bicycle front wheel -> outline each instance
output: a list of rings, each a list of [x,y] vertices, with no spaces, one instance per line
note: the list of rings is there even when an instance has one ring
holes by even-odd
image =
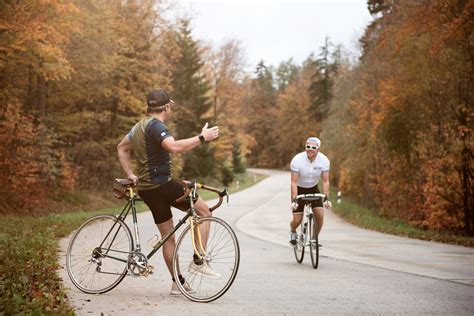
[[[309,218],[309,224],[308,222],[309,227],[310,249],[311,259],[312,265],[314,269],[317,269],[319,261],[319,252],[318,241],[318,237],[316,233],[316,226],[317,224],[313,214],[311,214]]]
[[[191,288],[186,291],[183,285],[177,281],[178,287],[184,296],[193,301],[206,303],[215,300],[223,295],[231,286],[237,274],[240,261],[240,252],[238,240],[232,228],[223,220],[215,217],[205,217],[196,221],[195,231],[200,230],[200,237],[204,252],[203,258],[196,263],[194,256],[195,252],[195,246],[200,249],[197,233],[191,234],[191,225],[188,225],[180,236],[177,242],[173,258],[173,268],[175,279],[178,280],[178,275],[181,274]],[[196,241],[193,246],[193,234]]]
[[[71,280],[76,287],[85,293],[96,294],[104,293],[111,290],[121,282],[128,272],[128,258],[133,246],[132,235],[127,225],[122,221],[111,215],[99,215],[91,218],[82,224],[72,237],[67,250],[66,259],[66,265],[67,271]]]
[[[304,216],[300,224],[297,228],[296,230],[297,236],[296,244],[293,246],[295,258],[298,263],[302,263],[304,257],[305,247],[305,238],[307,223],[306,217]]]

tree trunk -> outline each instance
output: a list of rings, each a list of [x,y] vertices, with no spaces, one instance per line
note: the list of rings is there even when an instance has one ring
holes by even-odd
[[[33,93],[34,87],[34,72],[31,66],[29,66],[27,70],[28,74],[28,87],[27,94],[25,102],[25,106],[27,111],[29,111],[33,108],[34,102],[34,91]]]
[[[46,82],[45,78],[40,75],[38,75],[37,84],[37,108],[39,117],[43,118],[46,114]]]
[[[462,152],[462,164],[461,173],[462,189],[463,201],[464,221],[466,234],[469,236],[474,236],[474,227],[473,223],[474,219],[473,217],[474,207],[472,200],[474,194],[471,180],[473,176],[472,171],[469,164],[473,157],[473,156],[469,148],[465,146]]]
[[[110,133],[107,133],[111,136],[113,136],[115,132],[115,130],[118,120],[118,113],[119,103],[119,99],[118,97],[114,97],[112,100],[111,112],[112,112],[111,118],[110,121],[110,126],[111,128],[109,129]]]

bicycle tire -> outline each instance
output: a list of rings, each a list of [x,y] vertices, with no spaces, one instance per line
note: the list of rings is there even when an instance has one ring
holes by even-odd
[[[84,222],[77,230],[72,237],[68,246],[66,257],[66,268],[69,276],[73,284],[80,290],[86,293],[93,294],[99,294],[107,292],[116,287],[124,278],[127,274],[128,270],[128,259],[133,247],[133,239],[129,228],[124,222],[111,215],[97,215]]]
[[[309,218],[309,222],[308,224],[309,228],[310,252],[312,265],[314,269],[317,269],[319,261],[319,252],[318,241],[318,237],[316,234],[316,226],[317,224],[313,214],[311,214]]]
[[[213,279],[206,277],[197,274],[189,268],[193,263],[193,256],[194,252],[192,242],[191,225],[187,226],[180,236],[177,242],[173,257],[173,268],[175,280],[178,280],[178,276],[180,272],[187,282],[195,291],[194,293],[186,291],[181,283],[177,282],[178,287],[184,296],[193,301],[198,302],[205,303],[213,301],[222,296],[231,286],[237,274],[240,261],[240,250],[238,240],[232,228],[223,220],[215,217],[208,217],[197,220],[196,224],[200,226],[209,223],[209,233],[206,248],[206,256],[204,260],[205,264],[212,264],[212,269],[220,275],[220,277]]]
[[[299,226],[298,226],[296,230],[297,236],[296,244],[293,246],[295,258],[298,263],[302,263],[304,256],[305,250],[305,246],[304,242],[306,232],[305,231],[305,223],[307,223],[306,217],[303,217],[301,222]]]

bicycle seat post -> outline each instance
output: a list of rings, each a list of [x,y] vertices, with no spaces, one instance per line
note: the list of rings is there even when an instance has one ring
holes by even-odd
[[[139,251],[141,251],[140,237],[139,238],[138,222],[136,209],[135,200],[137,196],[133,188],[133,184],[132,184],[128,186],[129,193],[130,195],[129,199],[131,206],[133,223],[133,227],[135,236],[135,249]]]

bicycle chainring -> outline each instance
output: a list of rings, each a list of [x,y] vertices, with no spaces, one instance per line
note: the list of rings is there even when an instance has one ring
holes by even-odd
[[[139,251],[134,251],[129,255],[128,262],[128,268],[129,272],[132,277],[147,276],[153,272],[154,267],[148,264],[148,260],[146,256],[142,253]]]

